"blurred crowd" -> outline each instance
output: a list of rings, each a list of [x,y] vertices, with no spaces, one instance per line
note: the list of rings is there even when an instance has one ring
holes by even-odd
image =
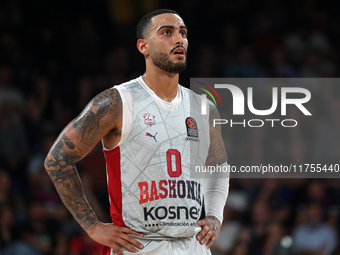
[[[135,45],[135,24],[142,15],[157,8],[170,8],[179,12],[189,29],[188,69],[181,75],[180,83],[189,88],[191,77],[248,77],[321,78],[338,77],[340,73],[339,65],[340,19],[335,1],[231,0],[171,0],[116,0],[86,1],[2,0],[0,4],[0,254],[7,255],[21,254],[28,255],[86,255],[99,254],[100,246],[91,240],[73,219],[63,205],[43,167],[46,154],[63,127],[77,115],[98,92],[143,74],[144,62]],[[340,254],[339,241],[340,179],[232,179],[221,233],[212,250],[215,255],[326,254]],[[224,139],[231,164],[255,165],[264,162],[275,164],[292,163],[296,164],[309,163],[313,160],[319,163],[339,163],[340,149],[340,88],[334,85],[311,87],[313,99],[309,106],[317,123],[305,121],[295,129],[280,130],[268,140],[269,129],[231,129]],[[88,199],[101,221],[110,222],[105,169],[101,145],[97,145],[88,156],[77,164]],[[302,117],[292,110],[289,114],[298,120]]]

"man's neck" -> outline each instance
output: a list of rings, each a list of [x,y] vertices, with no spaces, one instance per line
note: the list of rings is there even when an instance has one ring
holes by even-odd
[[[170,102],[176,97],[178,86],[179,74],[173,74],[158,70],[149,70],[147,69],[145,73],[141,76],[146,84],[155,92],[157,96],[165,101]]]

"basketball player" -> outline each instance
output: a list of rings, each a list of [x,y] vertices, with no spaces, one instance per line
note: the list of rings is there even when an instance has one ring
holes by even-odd
[[[224,205],[228,194],[228,178],[190,178],[190,161],[209,165],[224,164],[227,160],[226,154],[219,130],[209,125],[209,120],[217,116],[217,109],[211,107],[208,115],[200,115],[200,97],[178,84],[180,71],[185,70],[188,44],[187,28],[179,15],[175,11],[162,9],[148,14],[140,20],[137,26],[137,48],[145,56],[146,70],[142,76],[104,91],[95,97],[77,118],[67,125],[53,145],[45,161],[45,166],[62,200],[73,216],[93,240],[104,245],[102,255],[117,254],[210,254],[210,248],[219,234],[221,225]],[[107,165],[108,189],[110,201],[110,211],[113,223],[106,224],[99,221],[86,199],[78,173],[74,163],[84,157],[101,140]],[[204,199],[206,217],[199,220]]]

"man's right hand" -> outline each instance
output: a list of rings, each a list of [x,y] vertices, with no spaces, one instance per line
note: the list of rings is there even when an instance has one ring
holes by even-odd
[[[140,251],[135,248],[136,247],[143,250],[144,246],[142,244],[128,234],[132,234],[143,238],[143,234],[133,230],[127,227],[116,226],[111,223],[105,223],[99,222],[97,225],[87,232],[91,239],[101,244],[113,249],[115,253],[119,255],[123,255],[118,246],[122,246],[132,252],[136,252]],[[134,245],[135,247],[131,246]]]

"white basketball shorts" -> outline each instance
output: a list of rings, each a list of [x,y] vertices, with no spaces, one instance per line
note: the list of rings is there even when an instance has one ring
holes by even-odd
[[[134,236],[135,239],[144,245],[143,249],[136,253],[131,252],[125,248],[120,246],[120,249],[124,255],[134,255],[132,254],[141,255],[189,255],[187,254],[194,255],[211,255],[211,250],[206,248],[206,244],[201,245],[197,240],[195,236],[178,238],[173,240],[158,240],[142,239]],[[115,255],[116,254],[111,248],[111,255]]]

